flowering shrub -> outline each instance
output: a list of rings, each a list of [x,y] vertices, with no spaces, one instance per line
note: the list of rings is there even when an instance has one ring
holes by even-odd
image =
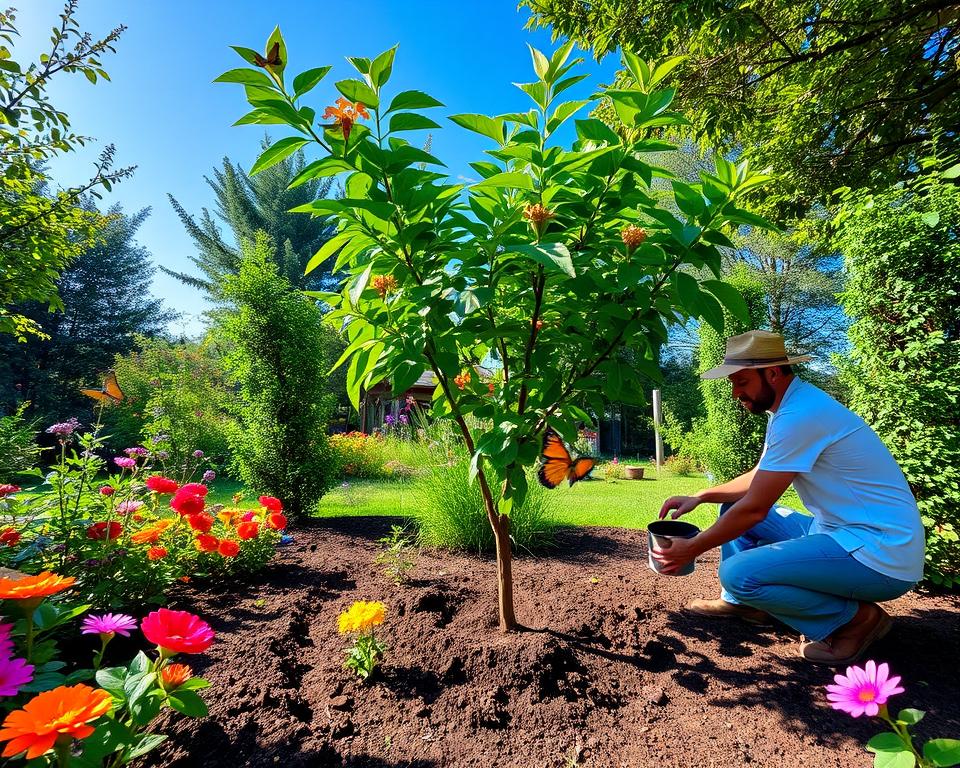
[[[385,621],[385,606],[379,602],[357,601],[346,611],[338,616],[338,629],[341,634],[351,634],[355,635],[353,645],[344,650],[347,656],[345,666],[354,671],[364,682],[368,679],[382,659],[387,649],[386,645],[375,637],[374,628]]]
[[[625,472],[623,464],[619,460],[618,458],[614,457],[611,461],[607,462],[602,465],[602,470],[605,481],[615,481],[625,479]]]
[[[0,579],[0,596],[3,614],[11,613],[16,622],[0,624],[0,710],[6,713],[0,729],[0,743],[6,742],[2,754],[5,759],[22,755],[34,766],[57,765],[120,766],[139,758],[161,743],[166,736],[147,732],[152,722],[166,706],[194,718],[207,715],[207,707],[196,692],[209,684],[205,680],[193,677],[188,666],[169,663],[174,654],[206,651],[213,639],[213,631],[198,617],[180,611],[156,611],[145,617],[141,625],[145,636],[158,647],[156,660],[141,652],[126,666],[101,668],[109,642],[118,634],[127,636],[137,628],[134,617],[119,614],[89,615],[83,620],[81,633],[98,635],[102,643],[94,658],[94,669],[80,669],[65,675],[51,631],[84,613],[89,606],[68,606],[45,599],[71,588],[75,580],[51,572],[33,576]]]
[[[382,436],[353,431],[345,434],[335,434],[330,437],[330,444],[336,455],[344,476],[360,479],[379,479],[386,475],[384,466],[388,459],[385,440]]]
[[[881,718],[892,730],[878,734],[868,741],[867,750],[876,754],[874,765],[886,768],[943,768],[960,765],[960,739],[932,739],[923,746],[922,753],[916,749],[910,729],[924,717],[925,712],[915,709],[902,709],[895,719],[891,718],[886,702],[890,697],[904,692],[900,676],[891,676],[888,664],[868,660],[863,668],[856,666],[848,667],[845,675],[837,674],[832,685],[826,686],[827,696],[832,708],[847,713],[856,718],[864,715]]]
[[[270,559],[286,525],[280,500],[261,496],[262,508],[253,512],[208,505],[206,484],[179,481],[153,472],[155,453],[141,446],[126,449],[123,455],[104,460],[96,455],[103,446],[96,433],[82,433],[75,420],[50,427],[59,439],[60,456],[46,479],[50,489],[26,497],[11,485],[0,488],[0,563],[29,573],[55,568],[58,573],[77,580],[77,588],[84,600],[99,606],[115,607],[143,602],[161,602],[169,585],[184,577],[258,570]]]

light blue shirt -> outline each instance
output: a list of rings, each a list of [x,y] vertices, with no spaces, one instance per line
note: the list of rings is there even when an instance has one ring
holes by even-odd
[[[757,468],[763,470],[798,473],[793,482],[796,492],[815,520],[808,534],[824,533],[830,536],[858,561],[882,574],[905,581],[916,582],[922,578],[924,561],[924,532],[916,502],[898,465],[879,437],[862,419],[817,387],[795,377],[788,387],[775,413],[770,413],[763,452]]]

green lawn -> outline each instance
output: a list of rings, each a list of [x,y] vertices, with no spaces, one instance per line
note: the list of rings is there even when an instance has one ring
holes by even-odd
[[[549,493],[554,498],[553,517],[560,523],[576,526],[605,526],[629,528],[643,528],[655,518],[664,500],[673,495],[689,495],[709,485],[703,476],[677,476],[663,469],[658,479],[654,467],[646,467],[644,480],[585,481],[571,487],[563,486]],[[352,481],[345,486],[337,487],[323,497],[316,516],[329,517],[374,515],[409,516],[417,499],[412,482]],[[711,524],[716,516],[716,506],[704,505],[683,518],[702,528]],[[802,510],[799,500],[791,489],[781,502]]]

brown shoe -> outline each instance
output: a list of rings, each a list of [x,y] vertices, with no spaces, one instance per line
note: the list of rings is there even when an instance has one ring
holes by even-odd
[[[746,605],[730,603],[722,599],[707,600],[703,599],[696,599],[687,604],[685,610],[698,615],[713,618],[739,618],[749,623],[758,625],[771,623],[771,617],[764,611]]]
[[[861,603],[857,615],[849,622],[823,641],[802,642],[799,651],[801,657],[811,662],[833,666],[844,666],[853,664],[861,658],[872,643],[886,635],[892,627],[893,621],[889,615],[875,603]]]

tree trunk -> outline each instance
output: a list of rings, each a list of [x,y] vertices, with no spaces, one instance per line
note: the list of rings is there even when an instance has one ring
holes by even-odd
[[[487,515],[495,537],[498,587],[499,627],[502,632],[508,632],[519,629],[514,610],[512,572],[512,551],[510,537],[510,516],[499,514],[485,476],[482,471],[477,474]]]

